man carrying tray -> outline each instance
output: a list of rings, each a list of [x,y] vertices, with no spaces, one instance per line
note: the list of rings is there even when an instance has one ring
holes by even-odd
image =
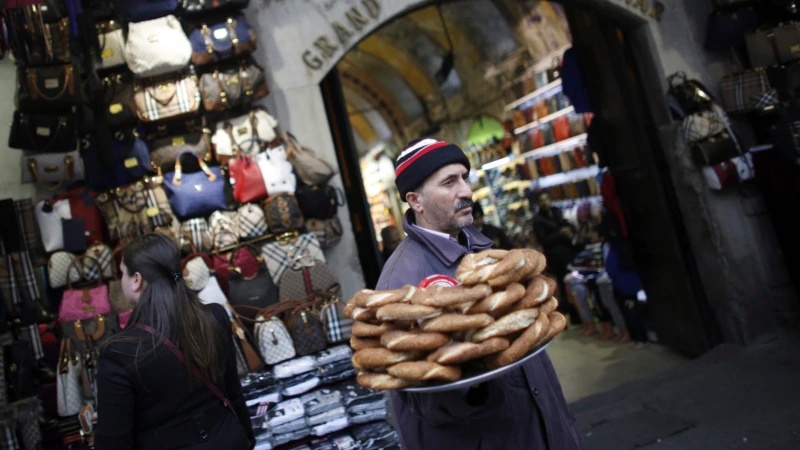
[[[581,438],[566,404],[556,373],[548,356],[544,351],[521,366],[498,378],[469,388],[438,393],[423,393],[391,392],[391,401],[404,449],[411,450],[475,449],[488,450],[536,449],[570,450],[583,448]],[[456,285],[455,272],[464,255],[489,249],[493,243],[472,226],[472,192],[467,179],[470,166],[469,160],[458,146],[433,139],[421,139],[410,142],[398,158],[396,169],[396,185],[401,197],[410,207],[404,218],[403,228],[407,236],[385,264],[377,286],[378,290],[398,289],[406,285],[425,286],[432,284]]]

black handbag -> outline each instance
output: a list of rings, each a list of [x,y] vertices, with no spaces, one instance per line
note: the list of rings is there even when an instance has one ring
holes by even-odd
[[[340,192],[332,186],[327,185],[299,185],[296,191],[295,195],[301,211],[305,219],[318,219],[323,220],[328,219],[336,215],[337,208],[343,204],[339,197]]]
[[[700,111],[711,110],[712,98],[709,90],[701,83],[693,79],[688,79],[684,72],[678,72],[668,77],[668,82],[670,86],[668,92],[668,103],[674,118],[680,120],[685,117]]]
[[[59,21],[67,15],[63,1],[57,0],[43,0],[39,5],[39,9],[42,19],[45,23],[54,23]]]
[[[692,159],[699,167],[708,166],[713,166],[728,161],[741,155],[737,145],[733,138],[726,132],[725,132],[697,141],[692,145],[691,152]]]
[[[106,117],[110,128],[117,129],[135,125],[138,121],[134,105],[132,78],[130,74],[124,74],[120,73],[107,76],[102,80],[104,91],[104,101],[106,108]]]
[[[229,274],[229,285],[228,298],[230,303],[235,306],[242,305],[262,309],[275,304],[279,303],[278,289],[271,277],[263,260],[263,258],[255,248],[251,246],[244,246],[236,251],[250,251],[254,253],[258,262],[258,270],[254,275],[248,276],[242,275],[240,269],[234,266],[235,255],[230,259],[231,263],[228,267]],[[250,319],[255,319],[256,312],[248,309],[248,313],[244,316]]]
[[[31,355],[31,350],[27,341],[17,341],[4,347],[4,367],[7,384],[7,390],[8,398],[10,403],[36,395],[36,390],[34,385],[33,366],[33,361]]]
[[[71,152],[77,148],[77,141],[74,116],[70,113],[58,114],[33,114],[16,111],[11,126],[8,145],[12,148],[37,151],[60,152]]]
[[[56,66],[34,67],[21,69],[17,77],[20,81],[19,100],[20,109],[29,112],[50,112],[54,110],[70,111],[74,105],[82,104],[82,86],[80,80],[79,69],[70,64]]]

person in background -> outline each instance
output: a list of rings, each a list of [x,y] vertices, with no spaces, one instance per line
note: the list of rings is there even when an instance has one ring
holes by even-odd
[[[569,314],[571,321],[576,320],[576,314],[571,314],[564,279],[568,272],[567,267],[575,255],[573,240],[575,233],[575,229],[568,221],[563,218],[561,210],[553,207],[549,194],[541,191],[534,193],[534,199],[539,208],[533,219],[533,231],[547,259],[547,271],[553,275],[558,283],[560,294],[559,311],[566,315]]]
[[[589,244],[600,241],[599,228],[599,222],[591,213],[591,206],[588,202],[582,204],[578,207],[577,214],[578,227],[575,242],[576,249],[579,251],[586,247]]]
[[[389,258],[402,241],[401,234],[395,226],[386,226],[381,231],[381,235],[383,248],[381,253],[382,259],[382,264],[385,264]]]
[[[433,393],[390,392],[391,404],[403,448],[410,450],[497,450],[526,449],[579,450],[584,448],[581,436],[570,413],[550,357],[543,351],[520,366],[497,378],[457,390]],[[403,228],[407,236],[385,264],[377,285],[378,290],[398,289],[404,286],[456,285],[455,273],[464,255],[492,248],[492,241],[472,227],[473,194],[467,179],[471,163],[459,146],[433,139],[420,139],[409,143],[397,159],[395,183],[402,199],[410,205],[404,217]]]
[[[96,429],[95,448],[99,450],[118,449],[189,448],[196,449],[249,449],[253,447],[254,435],[237,371],[230,319],[224,308],[219,304],[204,305],[186,285],[182,277],[180,253],[175,243],[163,234],[150,233],[128,244],[122,251],[122,261],[120,265],[122,290],[126,298],[135,305],[126,328],[111,337],[101,350],[98,371],[98,421]]]
[[[509,250],[513,248],[513,244],[504,232],[503,230],[490,224],[484,222],[484,213],[480,203],[474,203],[472,208],[473,224],[480,232],[493,241],[493,248],[500,249]]]

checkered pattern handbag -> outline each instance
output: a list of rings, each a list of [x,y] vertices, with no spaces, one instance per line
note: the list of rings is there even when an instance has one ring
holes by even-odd
[[[196,292],[202,291],[206,286],[210,278],[210,271],[213,266],[211,258],[202,253],[195,253],[186,257],[183,261],[183,278],[188,288]]]
[[[328,303],[323,308],[321,314],[328,342],[332,344],[350,340],[353,321],[345,316],[343,311],[344,305],[340,298],[337,298],[335,302]]]
[[[237,212],[236,219],[236,230],[237,234],[240,239],[253,239],[267,234],[267,225],[264,210],[257,204],[250,203],[240,207]]]
[[[770,84],[766,71],[762,70],[751,70],[740,74],[727,76],[721,81],[722,102],[725,108],[728,112],[747,112],[761,110],[769,106],[773,106],[779,104],[778,92]]]
[[[301,255],[295,258],[291,267],[287,268],[281,277],[279,285],[280,301],[283,302],[293,300],[306,298],[316,292],[322,292],[331,293],[337,297],[341,297],[341,289],[338,280],[335,275],[324,262],[318,261],[305,255]]]
[[[338,217],[335,217],[323,220],[317,219],[306,219],[306,229],[311,233],[313,233],[319,242],[322,249],[327,249],[339,243],[343,234],[341,223]]]
[[[152,122],[165,119],[195,114],[199,110],[201,97],[196,75],[191,74],[184,76],[173,77],[169,80],[163,80],[159,83],[154,82],[146,83],[137,83],[134,87],[134,100],[139,118],[144,122]]]
[[[50,288],[60,288],[66,286],[68,279],[73,283],[80,281],[82,274],[76,269],[72,265],[77,256],[65,251],[58,251],[51,255],[48,262],[48,277]]]
[[[265,244],[262,248],[262,255],[267,264],[267,267],[273,280],[278,283],[285,270],[292,265],[294,258],[305,253],[312,259],[325,263],[326,259],[319,242],[313,233],[306,233],[299,236],[295,242],[272,242]]]
[[[232,211],[214,211],[209,218],[209,224],[211,231],[212,243],[213,249],[218,249],[231,246],[236,245],[238,241],[237,236],[238,236],[235,224],[237,213]]]
[[[92,282],[98,280],[102,273],[102,278],[109,279],[113,277],[113,271],[112,250],[108,245],[99,242],[91,245],[84,254],[89,258],[82,259],[83,265],[82,269],[84,280]]]
[[[200,217],[187,220],[181,224],[181,233],[179,237],[181,249],[188,245],[187,238],[191,240],[191,244],[196,252],[210,252],[212,249],[211,235],[209,231],[209,225],[205,218]]]
[[[682,127],[685,141],[689,143],[704,139],[719,134],[725,130],[725,125],[722,118],[712,111],[702,111],[688,116],[684,118]]]

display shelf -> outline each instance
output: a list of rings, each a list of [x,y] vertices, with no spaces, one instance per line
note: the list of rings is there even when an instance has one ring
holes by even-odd
[[[516,180],[507,183],[502,186],[502,191],[518,190],[527,187],[531,184],[529,180]]]
[[[521,134],[531,129],[541,125],[552,121],[564,116],[575,112],[574,106],[570,106],[535,121],[527,124],[514,130],[514,134],[517,135]]]
[[[596,200],[602,201],[602,196],[588,196],[586,197],[581,197],[561,200],[553,201],[552,205],[556,207],[563,208],[568,207],[573,205],[579,201],[598,201]]]
[[[568,148],[573,148],[587,141],[588,134],[584,133],[556,143],[528,151],[514,158],[508,157],[501,158],[483,165],[481,169],[476,171],[475,175],[478,177],[485,175],[485,171],[500,167],[512,163],[519,163],[532,156],[541,156],[541,157],[554,155],[560,153]]]
[[[589,178],[596,176],[600,172],[599,165],[593,165],[591,166],[546,176],[531,180],[531,185],[536,187],[538,189],[543,189]]]
[[[518,99],[511,103],[507,104],[504,108],[505,112],[511,110],[523,104],[538,98],[561,92],[562,88],[562,79],[558,79]]]
[[[490,187],[486,186],[476,190],[473,194],[473,198],[477,201],[481,200],[486,197],[490,194]]]

